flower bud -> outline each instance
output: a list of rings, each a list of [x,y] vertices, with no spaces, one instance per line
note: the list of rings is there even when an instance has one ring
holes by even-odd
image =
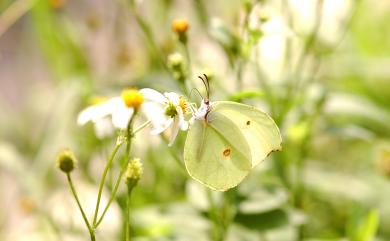
[[[177,33],[178,34],[183,34],[187,32],[189,28],[189,24],[187,20],[185,19],[174,19],[172,22],[172,27],[173,31]]]
[[[129,185],[134,186],[139,180],[143,172],[142,163],[141,163],[139,158],[135,158],[129,161],[127,168],[125,175],[125,179],[128,186]]]
[[[189,24],[187,20],[185,19],[176,19],[172,21],[172,28],[174,32],[178,35],[179,39],[180,42],[185,43],[186,43],[187,39],[187,35],[186,34],[189,28]]]
[[[182,55],[179,53],[176,52],[171,54],[168,57],[168,66],[172,69],[181,69],[183,65],[184,60]]]
[[[186,77],[185,69],[184,64],[184,60],[183,56],[179,53],[175,52],[177,53],[173,53],[168,56],[167,65],[170,70],[171,71],[174,78],[175,79],[180,82],[184,82]]]
[[[65,150],[60,151],[58,155],[57,156],[57,165],[60,170],[66,173],[68,173],[72,172],[75,167],[76,167],[77,161],[73,153],[73,152],[68,149],[63,149]]]

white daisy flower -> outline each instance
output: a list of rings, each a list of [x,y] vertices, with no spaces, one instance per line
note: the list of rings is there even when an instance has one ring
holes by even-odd
[[[135,109],[140,109],[144,101],[144,97],[146,98],[149,89],[143,89],[139,90],[133,89],[125,89],[120,96],[113,97],[102,101],[98,101],[98,103],[87,108],[80,112],[78,116],[77,122],[79,125],[83,125],[90,121],[94,123],[95,130],[97,137],[103,137],[112,134],[114,128],[122,129],[126,129],[129,121],[133,114]],[[144,91],[146,94],[144,96]],[[111,128],[111,131],[108,130]]]
[[[148,98],[153,97],[153,102],[148,102],[143,105],[144,106],[143,110],[148,119],[152,122],[153,128],[151,132],[152,135],[156,135],[161,133],[170,128],[171,131],[169,139],[169,146],[172,145],[179,131],[179,129],[184,130],[188,130],[188,122],[184,119],[184,115],[188,112],[187,103],[183,97],[173,92],[167,92],[163,94],[153,90],[149,90],[149,94]]]
[[[87,108],[80,113],[77,121],[79,125],[83,125],[90,121],[94,123],[96,135],[99,137],[103,137],[113,133],[107,130],[107,120],[112,122],[112,128],[126,129],[129,121],[133,114],[135,109],[139,110],[144,113],[153,126],[151,134],[156,135],[161,133],[171,127],[171,134],[169,140],[169,146],[172,145],[178,133],[179,129],[184,130],[188,130],[188,122],[184,119],[184,115],[187,111],[187,102],[185,102],[182,96],[172,92],[162,94],[155,90],[149,88],[145,88],[140,90],[131,89],[127,89],[122,92],[121,96],[114,97]]]

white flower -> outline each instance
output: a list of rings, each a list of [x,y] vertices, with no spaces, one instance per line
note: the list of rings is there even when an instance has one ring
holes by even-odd
[[[153,102],[148,102],[144,104],[143,110],[147,117],[152,123],[153,127],[151,134],[155,135],[159,134],[171,127],[171,131],[169,141],[169,146],[172,145],[179,131],[179,129],[184,130],[188,130],[188,122],[184,118],[184,114],[188,111],[187,104],[183,98],[183,97],[173,92],[168,92],[164,93],[164,95],[156,91],[153,94],[151,90],[148,97],[150,98],[153,97]]]
[[[187,130],[188,126],[188,122],[183,118],[187,110],[187,105],[182,96],[172,92],[162,94],[155,90],[149,88],[145,88],[138,91],[133,89],[124,90],[121,96],[113,97],[96,105],[91,106],[80,112],[77,121],[79,125],[83,125],[90,121],[95,124],[95,132],[98,137],[103,137],[112,133],[107,128],[107,121],[111,121],[113,127],[121,129],[126,129],[129,121],[134,113],[135,109],[139,110],[145,114],[148,120],[150,120],[153,126],[151,134],[156,135],[161,133],[171,127],[171,134],[169,140],[169,146],[172,145],[178,133],[179,129],[183,130]]]
[[[142,104],[149,95],[148,93],[152,89],[144,89],[139,90],[131,89],[127,89],[122,92],[121,96],[116,96],[104,101],[100,101],[99,103],[86,108],[78,115],[77,123],[80,125],[83,125],[90,121],[94,123],[95,130],[97,137],[103,137],[112,134],[112,130],[114,127],[120,129],[126,129],[129,121],[133,114],[135,109],[139,109],[142,108]],[[111,128],[111,131],[108,130]]]

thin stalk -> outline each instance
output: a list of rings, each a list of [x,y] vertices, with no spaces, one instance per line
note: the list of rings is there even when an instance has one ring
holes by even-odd
[[[137,115],[137,110],[135,110],[133,115],[129,121],[127,128],[127,137],[126,156],[126,164],[129,162],[132,139],[134,135],[133,128],[133,124],[135,119],[136,113]],[[126,241],[130,241],[129,215],[130,203],[130,197],[131,189],[135,186],[130,187],[129,185],[128,187],[127,203],[126,212],[125,224],[126,234]],[[126,165],[124,170],[126,170]]]
[[[119,187],[120,181],[121,181],[124,174],[126,170],[126,165],[127,167],[126,162],[122,167],[119,175],[114,185],[114,187],[111,195],[108,202],[105,207],[102,214],[98,220],[95,226],[96,229],[100,224],[102,221],[105,215],[108,210],[108,209],[115,198]]]
[[[125,227],[125,239],[126,241],[130,241],[131,237],[130,232],[130,201],[131,195],[134,185],[128,185],[128,189],[126,200],[126,210]]]
[[[146,40],[152,53],[157,60],[159,61],[161,65],[165,70],[169,72],[169,70],[165,62],[165,59],[163,58],[157,45],[151,29],[149,25],[142,17],[137,11],[135,1],[131,0],[129,1],[130,11],[134,17],[138,25],[144,34]]]
[[[102,193],[106,178],[108,172],[112,165],[112,163],[122,143],[117,143],[112,152],[103,172],[102,177],[100,183],[98,195],[95,209],[93,221],[93,226],[95,227],[99,210],[99,207],[101,199]]]
[[[192,65],[190,53],[188,43],[187,41],[184,42],[182,42],[183,48],[184,48],[185,56],[187,64],[187,67],[186,80],[184,83],[184,85],[183,90],[187,97],[188,96],[189,98],[189,91],[187,91],[193,88],[194,84],[191,77],[192,75]]]
[[[133,135],[134,135],[143,129],[150,124],[151,124],[151,120],[149,120],[147,121],[141,125],[134,129],[136,130],[133,131]]]
[[[72,181],[71,176],[68,172],[67,174],[67,178],[72,194],[76,201],[83,218],[86,225],[90,234],[91,241],[95,241],[96,240],[95,238],[94,229],[92,229],[90,224],[88,220],[80,202],[75,188]]]
[[[189,49],[188,44],[189,43],[185,42],[183,43],[182,43],[184,50],[187,63],[188,73],[189,76],[193,75],[192,74],[192,65],[190,53]]]
[[[0,16],[0,37],[17,21],[33,7],[38,1],[36,0],[17,0],[12,3]]]
[[[204,29],[207,29],[209,21],[209,17],[207,11],[206,5],[204,2],[204,0],[193,0],[194,4],[195,4],[195,8],[197,15],[198,18]]]
[[[259,59],[260,56],[259,55],[258,51],[255,51],[256,56],[255,57],[255,69],[258,81],[260,86],[263,90],[268,103],[269,103],[271,114],[274,116],[276,112],[275,107],[275,97],[273,91],[271,87],[265,78],[266,78],[260,66]]]
[[[317,40],[319,30],[321,26],[322,20],[322,14],[323,0],[318,0],[316,7],[316,17],[313,29],[310,35],[305,42],[303,49],[300,55],[299,55],[295,70],[292,76],[294,81],[292,83],[288,83],[287,87],[286,94],[283,101],[282,109],[279,114],[278,119],[282,122],[293,103],[291,100],[293,94],[298,92],[301,80],[301,76],[310,50],[314,45]]]
[[[132,139],[134,135],[133,130],[133,125],[135,118],[135,117],[137,114],[138,110],[135,109],[133,114],[129,121],[128,125],[127,126],[127,137],[126,154],[126,159],[127,163],[129,160],[128,160],[130,156],[131,145],[132,143]]]
[[[135,119],[135,117],[137,114],[137,110],[135,110],[132,116],[129,121],[127,128],[127,142],[125,156],[125,163],[122,165],[120,173],[115,183],[114,188],[112,192],[108,202],[104,209],[103,213],[94,226],[95,229],[99,226],[103,219],[111,204],[115,198],[119,187],[120,182],[126,170],[127,164],[129,160],[131,147],[132,138],[135,134],[132,129],[133,124]]]
[[[242,76],[244,64],[244,60],[240,59],[238,59],[236,63],[236,89],[237,91],[241,91],[243,88],[243,81]]]
[[[207,189],[207,196],[209,204],[209,215],[213,222],[214,227],[212,239],[216,241],[222,241],[224,236],[224,230],[223,225],[218,214],[218,209],[216,205],[212,196],[212,191],[209,189]]]

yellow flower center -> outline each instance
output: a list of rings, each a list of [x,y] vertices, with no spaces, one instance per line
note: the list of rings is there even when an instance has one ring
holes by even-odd
[[[187,20],[185,19],[174,19],[172,23],[172,27],[173,31],[179,34],[183,34],[184,33],[188,30],[189,26],[189,24]]]
[[[129,88],[122,91],[121,97],[127,107],[131,107],[136,109],[140,107],[144,101],[144,97],[143,96],[138,90],[133,88]]]
[[[179,105],[181,108],[183,112],[184,115],[186,113],[188,108],[187,103],[181,95],[179,98]]]

